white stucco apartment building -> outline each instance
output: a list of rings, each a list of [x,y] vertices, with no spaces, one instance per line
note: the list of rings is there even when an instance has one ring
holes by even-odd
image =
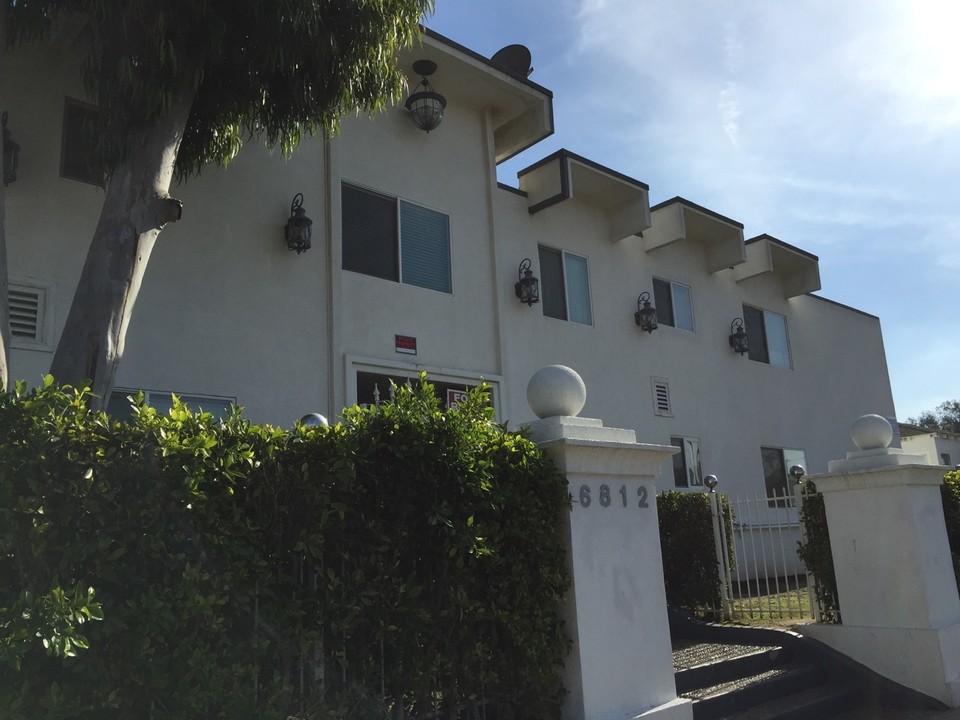
[[[742,224],[680,197],[650,206],[648,185],[563,150],[524,169],[515,188],[498,184],[495,166],[553,133],[552,92],[431,31],[399,60],[416,86],[412,64],[424,58],[437,63],[430,82],[447,100],[443,123],[429,134],[416,128],[402,104],[379,116],[347,119],[338,138],[307,140],[289,162],[251,141],[228,169],[211,168],[172,192],[185,203],[183,219],[162,231],[141,290],[116,382],[119,392],[143,388],[158,405],[174,391],[212,410],[235,401],[252,419],[287,426],[309,411],[335,418],[344,406],[388,396],[388,377],[402,380],[425,369],[445,393],[487,380],[499,418],[517,427],[534,419],[524,397],[527,380],[543,365],[558,363],[576,368],[589,388],[583,415],[636,431],[640,441],[684,446],[661,480],[660,487],[698,487],[707,472],[719,476],[724,490],[757,493],[785,481],[784,470],[797,461],[816,473],[851,449],[850,422],[864,412],[895,416],[879,319],[821,297],[817,257],[765,234],[745,241]],[[11,298],[20,315],[12,359],[13,376],[35,382],[48,370],[102,203],[102,189],[91,182],[76,118],[86,110],[76,57],[28,47],[9,55],[4,94],[10,129],[20,148],[19,176],[6,192]],[[283,230],[297,192],[313,222],[313,248],[301,255],[287,250]],[[541,302],[528,307],[514,294],[520,264],[526,258],[540,283]],[[648,334],[635,323],[639,295],[645,291],[658,312],[659,327]],[[737,318],[745,320],[752,350],[740,356],[727,340]]]

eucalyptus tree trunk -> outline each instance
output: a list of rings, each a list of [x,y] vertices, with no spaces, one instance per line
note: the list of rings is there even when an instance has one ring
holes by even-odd
[[[126,156],[113,170],[106,186],[103,206],[64,328],[51,365],[51,373],[59,383],[81,386],[88,380],[94,396],[91,404],[97,408],[104,408],[113,385],[117,366],[123,355],[124,341],[149,258],[158,235],[165,224],[180,219],[183,204],[169,195],[177,154],[192,103],[192,93],[184,91],[173,98],[166,113],[151,123],[130,132]]]
[[[5,190],[0,179],[0,391],[8,390],[9,384],[10,323],[9,310],[8,273],[5,227]],[[0,9],[0,81],[4,72],[4,57],[6,49],[7,26],[6,15],[7,8],[5,3]],[[3,144],[2,133],[0,133],[0,159],[2,159]],[[0,115],[5,107],[2,96],[0,96]]]
[[[2,182],[0,182],[0,391],[8,390],[9,386],[9,359],[10,337],[10,325],[8,295],[8,274],[5,229],[5,192]],[[2,135],[0,135],[0,152],[2,152]],[[1,97],[0,98],[0,110],[3,106]]]

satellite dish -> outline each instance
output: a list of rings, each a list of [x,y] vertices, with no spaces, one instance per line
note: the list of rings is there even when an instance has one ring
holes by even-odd
[[[533,70],[531,66],[531,55],[529,49],[523,45],[519,44],[513,44],[505,47],[495,53],[491,58],[492,62],[502,67],[511,73],[519,76],[525,78],[531,74]]]

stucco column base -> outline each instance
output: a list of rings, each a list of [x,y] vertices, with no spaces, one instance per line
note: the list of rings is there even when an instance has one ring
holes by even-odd
[[[665,460],[677,450],[671,446],[638,444],[634,431],[602,427],[601,421],[574,417],[552,417],[531,424],[531,436],[566,477],[572,500],[566,535],[568,561],[572,582],[563,618],[574,645],[565,663],[564,680],[567,693],[562,714],[563,720],[631,720],[641,718],[692,720],[692,704],[676,695],[657,518],[655,478]]]
[[[946,532],[940,490],[945,469],[938,466],[893,464],[865,469],[856,467],[864,457],[881,457],[873,451],[856,457],[857,463],[840,462],[832,465],[849,471],[811,477],[823,495],[843,626],[815,626],[808,633],[892,680],[955,707],[960,703],[960,601]]]
[[[813,624],[804,627],[804,633],[891,680],[938,700],[951,707],[960,707],[960,626],[938,629],[883,628],[841,625]]]

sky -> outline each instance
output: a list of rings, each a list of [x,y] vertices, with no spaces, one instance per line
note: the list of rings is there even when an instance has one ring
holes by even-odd
[[[521,43],[532,51],[533,81],[553,91],[556,134],[499,167],[499,180],[516,186],[516,171],[562,147],[650,185],[650,205],[679,195],[744,224],[745,239],[765,233],[819,256],[822,288],[817,294],[880,317],[897,417],[902,421],[960,395],[960,23],[960,3],[950,0],[479,0],[436,0],[436,10],[424,25],[487,57],[508,44]]]

